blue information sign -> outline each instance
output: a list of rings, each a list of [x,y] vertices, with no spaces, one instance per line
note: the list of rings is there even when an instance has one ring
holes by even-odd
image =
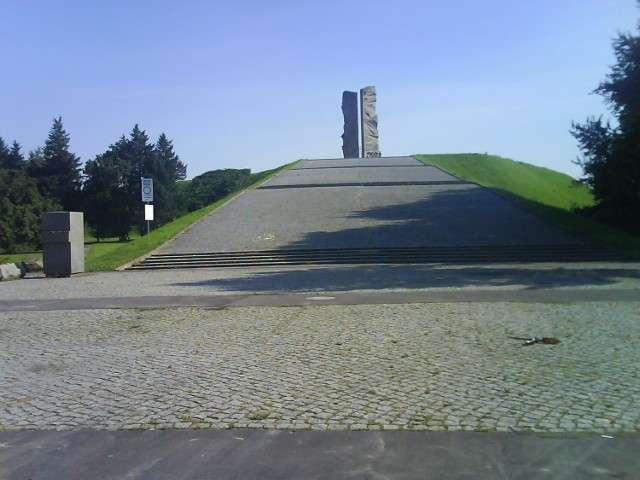
[[[141,177],[142,185],[142,202],[153,202],[153,178],[147,178]]]

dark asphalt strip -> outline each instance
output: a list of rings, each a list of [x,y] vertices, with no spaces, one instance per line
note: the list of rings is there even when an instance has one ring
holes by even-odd
[[[640,290],[635,289],[605,290],[569,289],[565,290],[551,289],[523,289],[519,290],[416,291],[392,292],[290,293],[254,294],[204,295],[119,297],[38,300],[0,300],[0,311],[41,311],[99,309],[138,308],[274,306],[343,305],[378,304],[510,302],[521,303],[557,303],[606,301],[613,302],[640,302]]]
[[[475,185],[474,183],[460,180],[445,180],[439,181],[435,180],[433,181],[395,181],[373,182],[347,182],[325,183],[292,184],[272,185],[264,185],[256,188],[256,190],[292,189],[307,188],[319,188],[342,187],[370,187],[401,186],[424,186],[447,185]]]
[[[0,432],[0,478],[85,480],[91,478],[184,479],[222,478],[261,479],[269,478],[326,479],[404,478],[489,479],[506,478],[529,479],[569,479],[635,478],[640,468],[638,453],[640,438],[639,434],[564,434],[449,432],[260,431],[233,429],[229,430],[167,431],[86,431],[64,432],[42,431]]]
[[[400,164],[398,165],[382,164],[380,165],[359,165],[337,166],[306,167],[301,167],[289,169],[292,171],[309,170],[316,170],[339,169],[348,169],[371,168],[434,168],[438,168],[436,167],[423,164],[415,165]]]

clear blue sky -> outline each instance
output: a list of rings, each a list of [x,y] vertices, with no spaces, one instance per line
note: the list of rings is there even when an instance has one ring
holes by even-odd
[[[429,153],[487,152],[580,176],[580,169],[571,163],[579,152],[569,130],[571,122],[607,112],[599,96],[589,94],[604,78],[614,60],[611,43],[618,31],[636,33],[640,11],[635,0],[443,0],[348,1],[238,0],[232,1],[0,0],[0,118],[0,135],[7,143],[17,139],[25,153],[43,144],[55,117],[61,116],[71,139],[71,150],[85,160],[93,158],[138,123],[154,141],[162,131],[173,141],[176,152],[188,166],[188,178],[216,168],[250,168],[257,172],[302,158],[340,158],[342,132],[341,93],[370,85],[377,86],[380,144],[383,156]]]

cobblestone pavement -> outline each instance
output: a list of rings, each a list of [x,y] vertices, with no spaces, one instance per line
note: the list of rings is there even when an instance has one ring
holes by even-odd
[[[481,303],[289,307],[187,308],[37,312],[0,312],[0,429],[171,429],[228,428],[392,430],[587,431],[637,431],[640,426],[640,349],[640,312],[637,301],[551,304]],[[558,336],[562,344],[525,346],[508,336]]]

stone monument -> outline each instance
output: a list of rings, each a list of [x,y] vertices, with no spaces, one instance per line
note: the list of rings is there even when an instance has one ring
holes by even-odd
[[[361,127],[361,139],[362,157],[380,157],[378,137],[378,117],[376,111],[376,91],[375,86],[369,86],[360,90]]]
[[[358,103],[357,92],[344,91],[342,97],[342,109],[344,120],[344,131],[342,136],[343,142],[342,149],[344,158],[359,158],[358,131]]]
[[[46,276],[67,277],[75,273],[80,273],[84,271],[84,224],[82,212],[47,212],[42,214],[42,232],[43,254],[44,272]]]

